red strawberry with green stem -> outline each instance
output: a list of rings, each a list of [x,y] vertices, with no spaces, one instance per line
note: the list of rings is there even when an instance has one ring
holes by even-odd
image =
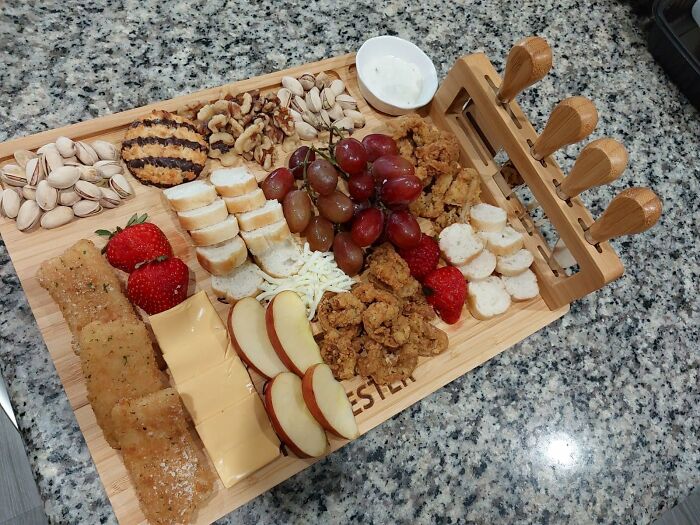
[[[416,247],[408,249],[398,249],[398,253],[407,263],[409,267],[411,275],[418,280],[421,281],[431,272],[437,268],[440,256],[439,244],[430,236],[422,234]]]
[[[466,299],[467,291],[467,284],[460,270],[452,266],[448,266],[436,269],[426,276],[423,282],[423,291],[429,304],[431,304],[443,320],[449,324],[454,324],[459,320]]]
[[[189,269],[185,263],[178,258],[169,258],[165,256],[160,256],[153,260],[138,266],[129,276],[127,286],[127,294],[130,301],[144,310],[147,314],[152,315],[172,308],[186,299],[189,281]]]
[[[172,248],[166,236],[155,224],[146,222],[147,214],[139,215],[135,213],[129,220],[124,228],[118,227],[113,232],[108,230],[97,230],[95,234],[109,238],[108,242],[102,251],[111,265],[128,273],[133,272],[137,265],[161,256],[172,257],[173,253]]]

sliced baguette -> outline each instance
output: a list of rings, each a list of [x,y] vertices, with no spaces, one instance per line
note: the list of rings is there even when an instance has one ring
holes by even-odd
[[[263,271],[272,276],[280,278],[295,275],[303,264],[302,253],[300,248],[291,236],[285,240],[279,243],[274,244],[270,249],[256,258],[256,260]]]
[[[246,167],[235,167],[233,168],[222,168],[214,170],[210,177],[210,182],[215,186],[216,190],[221,196],[228,197],[237,197],[252,192],[259,187],[254,175],[250,173]]]
[[[257,188],[253,191],[240,196],[232,197],[224,197],[224,200],[230,213],[237,214],[252,211],[264,206],[266,202],[266,199],[263,192],[260,188]]]
[[[457,267],[466,279],[471,282],[485,279],[491,275],[496,267],[497,262],[496,257],[493,253],[485,249],[480,254],[465,264]]]
[[[239,229],[236,217],[230,214],[225,220],[205,228],[189,231],[195,246],[209,246],[220,243],[233,238],[239,233]]]
[[[527,269],[523,272],[514,276],[504,276],[501,278],[507,292],[514,301],[523,301],[531,299],[539,295],[539,288],[536,276],[531,270]]]
[[[256,265],[252,263],[248,258],[243,263],[231,272],[222,276],[212,276],[211,281],[212,289],[217,296],[233,303],[245,297],[249,297],[257,295],[263,282],[263,279]]]
[[[197,258],[202,267],[213,275],[218,276],[224,275],[229,273],[242,264],[247,258],[248,252],[245,244],[241,237],[237,235],[235,237],[222,243],[209,246],[198,246],[195,251]]]
[[[186,183],[163,190],[165,196],[174,210],[180,212],[187,211],[209,205],[212,202],[217,198],[216,189],[210,184],[201,180],[197,180]]]
[[[499,232],[481,232],[480,237],[485,240],[487,248],[496,255],[503,256],[512,255],[523,247],[523,239],[521,234],[508,225]]]
[[[527,270],[534,263],[534,258],[530,251],[526,249],[521,249],[511,255],[497,257],[496,271],[500,274],[506,276],[515,276]]]
[[[291,237],[291,233],[285,220],[281,220],[264,227],[249,231],[242,231],[241,235],[251,253],[256,256],[260,256],[269,250],[275,245]]]
[[[250,231],[267,226],[284,218],[281,204],[276,200],[267,200],[263,207],[237,215],[240,228],[244,231]]]
[[[511,303],[511,299],[501,279],[495,276],[491,276],[481,281],[477,281],[469,284],[468,289],[468,304],[471,314],[476,318],[482,320],[486,320],[506,312]]]
[[[501,208],[484,203],[480,203],[471,207],[469,212],[470,216],[470,224],[479,231],[492,232],[499,232],[506,226],[507,218],[506,212]]]
[[[453,265],[462,265],[468,262],[474,258],[483,250],[484,246],[483,242],[476,234],[470,225],[458,223],[453,224],[442,230],[439,235],[439,247],[444,257]]]
[[[225,203],[222,199],[218,198],[208,205],[190,210],[177,213],[179,222],[184,229],[188,230],[192,230],[204,228],[225,220],[229,214]]]

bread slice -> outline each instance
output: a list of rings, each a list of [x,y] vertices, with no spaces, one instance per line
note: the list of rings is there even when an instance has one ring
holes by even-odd
[[[252,192],[259,187],[254,175],[250,173],[246,167],[235,167],[233,168],[223,168],[214,170],[210,176],[210,181],[215,187],[217,192],[224,197],[237,197]]]
[[[497,262],[496,257],[493,253],[485,249],[480,254],[465,264],[457,267],[466,279],[471,282],[485,279],[491,275],[496,267]]]
[[[239,233],[239,229],[236,217],[230,214],[225,220],[205,228],[189,231],[195,246],[209,246],[220,243],[233,238]]]
[[[214,201],[217,197],[216,189],[210,184],[201,180],[196,180],[191,182],[186,183],[166,189],[163,192],[173,209],[178,212],[187,211],[205,206]]]
[[[266,226],[283,219],[284,217],[281,204],[276,200],[267,200],[263,207],[247,212],[239,214],[237,216],[240,228],[244,231],[251,231]]]
[[[241,237],[237,235],[235,237],[222,243],[209,246],[200,246],[196,248],[196,256],[201,266],[213,275],[220,276],[229,273],[244,262],[247,258],[248,252],[245,244]]]
[[[512,255],[523,247],[523,239],[521,234],[508,225],[499,232],[481,232],[480,238],[486,241],[486,246],[490,251],[499,256],[503,256]]]
[[[280,220],[267,226],[250,231],[242,231],[241,234],[250,252],[256,256],[260,256],[269,250],[275,245],[291,237],[291,233],[285,220]]]
[[[289,237],[284,241],[274,244],[268,251],[255,258],[262,270],[271,276],[280,278],[290,276],[296,274],[302,266],[303,262],[301,250],[293,238]]]
[[[480,203],[471,207],[469,211],[470,217],[470,224],[476,229],[480,231],[493,232],[499,232],[506,226],[507,216],[506,212],[501,208],[485,203]]]
[[[253,191],[240,196],[232,197],[224,197],[224,200],[230,213],[238,214],[255,210],[264,206],[267,201],[263,192],[260,188],[257,188]]]
[[[506,290],[513,300],[518,301],[523,301],[531,299],[539,295],[539,288],[536,276],[531,270],[527,269],[523,272],[514,276],[504,276],[501,278],[504,284]]]
[[[218,198],[211,203],[205,206],[182,212],[177,213],[180,224],[185,230],[192,230],[204,228],[225,220],[229,214],[225,203],[222,199]]]
[[[453,265],[463,265],[478,255],[483,250],[484,246],[483,242],[475,233],[471,226],[467,224],[455,223],[442,230],[439,236],[439,247],[445,258]]]
[[[486,320],[506,312],[511,303],[511,298],[505,288],[503,281],[499,277],[492,276],[480,281],[476,281],[468,285],[468,304],[471,314],[476,318],[482,320]]]
[[[257,295],[263,282],[263,279],[256,265],[247,258],[243,263],[231,272],[222,276],[213,276],[211,280],[212,289],[217,296],[233,303],[245,297],[251,297]]]
[[[534,261],[534,258],[530,251],[526,249],[521,249],[511,255],[497,257],[496,271],[502,275],[509,276],[514,276],[523,272],[529,268]]]

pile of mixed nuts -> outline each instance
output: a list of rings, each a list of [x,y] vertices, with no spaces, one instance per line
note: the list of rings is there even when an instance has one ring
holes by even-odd
[[[133,195],[133,189],[124,175],[118,149],[110,142],[99,140],[90,143],[72,140],[66,137],[58,137],[55,142],[44,145],[35,152],[21,150],[13,153],[17,164],[8,164],[3,167],[0,176],[5,189],[0,193],[0,209],[5,216],[14,219],[19,231],[29,231],[38,224],[44,229],[52,229],[68,223],[75,217],[86,217],[98,214],[105,208],[115,208],[121,201]]]
[[[297,133],[302,140],[313,140],[317,138],[318,133],[329,129],[333,126],[338,129],[352,132],[354,128],[362,128],[365,124],[365,118],[357,109],[357,102],[353,97],[346,93],[346,87],[343,80],[333,78],[324,71],[315,75],[306,72],[297,78],[286,76],[282,78],[282,87],[277,94],[281,106],[289,109],[294,120]]]

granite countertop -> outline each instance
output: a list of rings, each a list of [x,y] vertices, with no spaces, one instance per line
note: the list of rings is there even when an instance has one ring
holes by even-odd
[[[622,279],[572,305],[570,314],[376,428],[345,448],[237,510],[220,523],[347,522],[518,523],[649,523],[700,483],[700,420],[698,416],[700,218],[700,118],[651,57],[645,43],[645,23],[623,2],[481,0],[460,2],[425,1],[351,2],[170,2],[128,0],[67,2],[5,2],[0,13],[0,140],[27,135],[236,80],[356,50],[365,38],[389,32],[412,40],[433,58],[442,77],[458,56],[483,49],[500,70],[511,43],[525,35],[540,34],[554,47],[554,72],[518,99],[539,130],[556,100],[581,93],[595,100],[601,121],[592,138],[608,135],[623,141],[629,151],[630,167],[620,181],[582,196],[596,216],[617,191],[631,185],[651,185],[665,203],[664,216],[649,233],[613,242],[628,271]],[[0,243],[1,307],[0,360],[48,515],[54,523],[112,523],[116,521],[4,246]],[[580,147],[570,147],[555,155],[567,172]]]

